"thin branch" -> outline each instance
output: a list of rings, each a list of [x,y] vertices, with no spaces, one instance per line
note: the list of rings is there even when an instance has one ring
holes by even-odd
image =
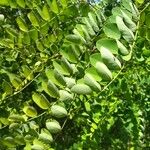
[[[46,111],[37,116],[29,119],[25,122],[28,122],[32,120],[36,119],[46,114]]]
[[[104,91],[108,88],[107,87],[111,85],[117,78],[120,74],[124,68],[125,65],[125,63],[117,74],[113,79],[113,80],[110,81],[102,90],[99,94],[99,95]]]
[[[3,99],[2,98],[2,102],[6,100],[7,99],[8,99],[20,93],[21,92],[31,84],[36,78],[40,76],[40,73],[38,74],[33,78],[35,79],[33,79],[21,89],[15,92],[11,95]],[[25,80],[22,82],[23,83]],[[21,85],[22,85],[22,84],[21,83]]]
[[[150,5],[150,2],[148,2],[144,8],[140,11],[140,14],[146,10]]]
[[[1,128],[0,129],[1,130],[9,126],[7,125],[6,125]]]

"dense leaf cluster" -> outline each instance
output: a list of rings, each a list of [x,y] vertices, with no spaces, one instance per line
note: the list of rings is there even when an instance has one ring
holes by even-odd
[[[89,4],[83,1],[69,0],[35,0],[19,0],[15,1],[9,0],[2,0],[0,3],[0,31],[1,29],[0,38],[0,90],[1,94],[0,107],[0,149],[26,149],[24,150],[37,149],[47,150],[54,149],[124,149],[132,147],[148,147],[148,128],[149,122],[146,122],[148,116],[148,98],[147,94],[148,78],[142,76],[149,67],[137,67],[137,71],[128,68],[140,65],[141,62],[149,65],[149,9],[145,8],[142,12],[139,12],[135,4],[128,0],[116,1],[112,3],[108,1],[103,1],[99,3]],[[142,90],[135,83],[140,75],[139,83]],[[135,102],[138,96],[141,96],[139,101]],[[147,129],[144,132],[143,128]],[[143,111],[145,107],[147,110]]]

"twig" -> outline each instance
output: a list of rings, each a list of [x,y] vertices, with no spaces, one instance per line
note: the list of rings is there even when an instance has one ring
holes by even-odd
[[[6,125],[1,128],[0,129],[1,130],[9,126],[7,125]]]
[[[120,74],[124,68],[125,64],[124,64],[120,70],[114,78],[105,86],[99,94],[99,95],[104,91],[108,88],[107,87],[111,85],[116,79]]]
[[[144,8],[140,11],[140,14],[143,12],[149,7],[150,3],[149,1]]]
[[[20,93],[21,92],[26,88],[38,77],[39,77],[40,73],[33,78],[35,79],[33,79],[21,89],[19,91],[15,92],[11,95],[3,99],[2,98],[2,102],[5,100],[10,98]],[[26,79],[22,82],[23,83]]]
[[[37,116],[29,119],[25,122],[28,122],[32,120],[36,119],[46,114],[46,111]]]

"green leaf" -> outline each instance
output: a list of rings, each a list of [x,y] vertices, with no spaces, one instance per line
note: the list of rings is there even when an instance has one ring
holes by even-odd
[[[55,69],[54,70],[54,76],[55,78],[61,85],[66,86],[66,82],[64,76]]]
[[[143,24],[144,24],[146,17],[146,13],[144,12],[142,12],[140,16],[140,23]]]
[[[63,8],[66,8],[67,6],[67,0],[60,0],[60,2]]]
[[[121,64],[119,60],[106,48],[105,47],[101,47],[100,50],[102,61],[106,64],[109,69],[120,69],[121,68]]]
[[[9,0],[9,6],[12,8],[17,8],[18,6],[17,7],[17,2],[14,0]]]
[[[66,83],[68,88],[72,88],[76,83],[75,79],[67,77],[65,77]]]
[[[85,74],[89,74],[91,76],[97,81],[98,81],[98,82],[102,80],[102,79],[98,74],[95,68],[93,67],[89,67],[91,68],[87,68],[85,71]]]
[[[8,118],[1,117],[0,120],[3,125],[9,125],[10,123],[8,119]]]
[[[124,56],[122,56],[122,59],[126,61],[129,61],[132,57],[132,51],[130,51],[130,53],[128,55]]]
[[[38,33],[37,29],[34,29],[34,28],[30,30],[29,33],[30,38],[32,38],[35,42],[38,38]]]
[[[104,14],[104,11],[103,11],[99,9],[99,10],[96,11],[100,14],[102,21],[104,21],[105,23],[106,19],[106,18]]]
[[[19,128],[20,124],[18,123],[12,123],[9,125],[9,129],[14,129]]]
[[[133,42],[134,38],[134,34],[133,33],[124,23],[122,18],[118,16],[116,18],[116,22],[119,29],[122,34],[123,38],[129,43]]]
[[[11,114],[8,119],[12,121],[20,122],[24,122],[25,120],[23,116],[16,114]]]
[[[128,15],[122,10],[121,9],[122,16],[123,14],[124,21],[128,28],[132,30],[134,32],[136,29],[136,25]]]
[[[17,20],[17,23],[20,29],[21,30],[25,32],[29,31],[28,30],[28,28],[25,21],[20,17],[17,17],[16,22]]]
[[[47,77],[49,78],[47,79],[49,79],[55,84],[60,87],[64,87],[58,82],[58,79],[57,81],[54,75],[54,70],[52,69],[46,68],[45,72]]]
[[[68,92],[64,90],[60,90],[59,93],[60,97],[59,100],[62,101],[68,101],[73,100],[73,95]]]
[[[1,39],[0,41],[0,45],[3,47],[14,48],[14,42],[12,40],[8,39]]]
[[[31,150],[44,150],[44,146],[35,144],[31,146]]]
[[[94,36],[96,34],[93,29],[91,24],[90,23],[88,18],[87,17],[83,17],[82,20],[83,24],[85,24],[87,26],[88,32],[91,36]]]
[[[12,87],[8,82],[4,80],[2,84],[3,91],[7,94],[5,95],[11,95],[13,91]]]
[[[16,0],[17,3],[20,7],[25,8],[25,1],[23,0]]]
[[[47,36],[48,33],[48,30],[49,30],[49,23],[47,22],[47,23],[43,22],[43,24],[41,24],[41,28],[40,28],[40,31],[43,36]],[[42,23],[42,22],[41,22]],[[57,38],[57,37],[56,37]]]
[[[127,9],[129,11],[133,10],[131,9],[131,4],[133,4],[131,3],[131,0],[124,0],[122,2],[122,6],[125,7],[125,9]],[[130,3],[131,3],[131,4]]]
[[[87,112],[90,112],[91,110],[90,103],[89,102],[85,102],[84,105]]]
[[[69,62],[67,60],[67,58],[66,60],[63,56],[61,59],[62,62],[61,63],[62,68],[63,68],[69,72],[71,75],[73,72],[73,68]]]
[[[61,61],[57,60],[54,60],[53,63],[54,68],[59,72],[64,75],[69,75],[68,70],[63,67]]]
[[[77,27],[77,24],[76,26],[78,29],[79,27],[81,29],[85,39],[88,41],[92,40],[91,39],[90,36],[88,32],[88,28],[84,25],[78,25],[78,27]]]
[[[15,143],[17,143],[19,145],[25,145],[24,137],[21,135],[17,135],[14,139]]]
[[[43,142],[48,144],[53,142],[53,138],[51,134],[50,133],[48,134],[44,132],[43,132],[39,134],[39,138],[38,139]]]
[[[136,2],[140,3],[140,4],[144,3],[144,0],[136,0]]]
[[[112,78],[112,73],[111,72],[104,63],[100,62],[97,62],[96,65],[96,67],[95,67],[98,73],[101,77],[102,79],[108,81],[106,80],[110,81]]]
[[[89,74],[85,74],[84,79],[84,83],[88,85],[92,90],[97,92],[101,91],[101,87],[99,83]]]
[[[66,47],[65,47],[61,50],[60,51],[61,55],[66,59],[67,59],[71,62],[76,63],[78,62],[78,58],[77,57],[74,53],[75,52],[71,50],[70,46]]]
[[[4,21],[4,17],[5,18],[3,14],[0,14],[0,21]]]
[[[37,116],[37,112],[35,108],[31,106],[25,106],[23,109],[23,111],[26,115],[30,117],[34,117]]]
[[[82,38],[82,37],[76,34],[71,34],[66,36],[66,40],[68,40],[70,42],[77,44],[85,43],[85,42]]]
[[[98,23],[97,22],[96,17],[94,13],[89,12],[88,14],[89,20],[90,23],[94,30],[97,32],[99,31]]]
[[[43,6],[42,13],[42,18],[47,21],[50,20],[50,15],[48,6],[46,4]]]
[[[51,108],[51,113],[54,117],[59,118],[63,118],[67,116],[67,111],[64,107],[57,105],[53,105]]]
[[[125,13],[131,18],[132,18],[132,13],[125,8],[123,7],[119,8],[121,7],[114,7],[112,10],[113,17],[112,15],[112,17],[116,18],[116,16],[118,16],[122,17],[122,13],[121,10]],[[115,20],[114,24],[116,22]],[[130,7],[130,6],[129,5],[129,7]]]
[[[22,48],[23,46],[23,37],[24,37],[22,32],[19,32],[18,38],[18,42],[17,40],[18,44],[17,42],[19,48]]]
[[[135,21],[138,21],[139,12],[137,8],[134,4],[134,2],[133,4],[130,0],[129,5],[131,9],[130,11],[131,11],[133,18]]]
[[[8,6],[9,5],[9,1],[7,0],[1,0],[0,3],[0,5],[4,5]]]
[[[29,33],[27,33],[25,32],[23,36],[23,43],[27,45],[30,45],[30,40],[31,42],[30,38]]]
[[[146,26],[150,28],[150,13],[146,14],[145,24],[148,25]]]
[[[124,55],[125,56],[129,54],[129,52],[125,46],[118,40],[116,40],[117,42],[118,47],[120,54]]]
[[[50,104],[48,100],[43,94],[39,94],[35,92],[33,92],[32,97],[33,101],[41,108],[44,109],[48,109],[50,105]]]
[[[113,23],[110,23],[106,24],[103,28],[105,34],[109,37],[115,39],[120,39],[121,35],[120,31],[118,29],[117,25]]]
[[[48,80],[48,82],[44,81],[42,83],[42,87],[45,92],[51,96],[55,98],[58,98],[59,97],[59,93],[58,89],[55,85],[51,80]]]
[[[71,89],[71,93],[72,92],[76,94],[79,94],[88,95],[92,93],[92,90],[91,89],[88,85],[84,84],[78,84],[74,85]]]
[[[9,71],[2,70],[3,73],[6,73],[9,77],[10,81],[12,84],[16,89],[16,90],[19,89],[22,84],[22,80],[16,75],[8,72]]]
[[[24,137],[25,141],[29,142],[33,141],[34,137],[32,135],[28,134]],[[28,126],[27,125],[27,127],[28,127]],[[28,150],[28,149],[27,148],[27,150]]]
[[[98,26],[101,27],[102,25],[102,20],[103,20],[101,15],[98,10],[93,12],[96,14],[96,18],[98,23]]]
[[[75,28],[73,30],[74,35],[72,34],[73,36],[71,37],[71,33],[69,38],[70,38],[70,42],[76,43],[75,44],[81,44],[82,43],[82,44],[86,44],[86,41],[85,39],[83,33],[81,29],[79,30],[79,28],[77,29]],[[81,31],[80,30],[81,30]],[[72,41],[71,41],[72,40]]]
[[[150,28],[147,28],[146,32],[146,36],[147,40],[149,40],[150,42]]]
[[[11,28],[6,28],[6,32],[9,32],[7,33],[14,37],[17,37],[18,35],[17,31],[15,29]]]
[[[27,14],[28,17],[33,26],[38,27],[39,25],[38,19],[37,19],[36,15],[32,12],[31,12]]]
[[[70,48],[71,53],[72,51],[72,55],[76,55],[75,56],[78,61],[78,58],[80,55],[81,54],[79,48],[74,44],[70,44],[69,48]]]
[[[39,51],[43,52],[44,51],[44,47],[41,41],[37,40],[36,41],[36,46]]]
[[[100,61],[102,61],[101,54],[99,53],[94,53],[96,54],[92,54],[90,57],[90,63],[95,67],[97,62]]]
[[[5,145],[7,147],[15,147],[15,145],[14,138],[9,136],[7,137],[5,137],[2,142],[4,146]]]
[[[52,0],[50,7],[53,12],[57,14],[59,13],[59,10],[58,5],[56,0]]]
[[[104,47],[108,49],[114,54],[118,54],[118,49],[116,41],[112,39],[103,38],[103,39],[98,40],[96,43],[96,47],[99,51],[101,48],[102,47]]]
[[[22,82],[20,78],[14,77],[15,78],[11,78],[10,80],[12,84],[16,89],[16,90],[20,89],[20,87],[22,84]]]
[[[55,121],[57,120],[53,120],[51,121],[46,121],[46,127],[50,132],[55,134],[60,132],[62,130],[60,125],[59,122]]]

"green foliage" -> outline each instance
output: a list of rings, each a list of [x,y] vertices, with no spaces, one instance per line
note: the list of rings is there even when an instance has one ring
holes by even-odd
[[[148,147],[148,112],[148,92],[149,78],[144,77],[145,72],[148,77],[149,66],[149,41],[150,37],[149,30],[149,15],[150,13],[148,5],[141,5],[138,9],[144,8],[140,13],[133,2],[126,0],[109,2],[105,0],[97,4],[89,5],[86,1],[48,0],[37,0],[39,1],[19,0],[16,1],[8,0],[0,2],[0,49],[1,53],[0,58],[0,90],[1,94],[0,107],[1,112],[0,117],[0,149],[22,149],[26,150],[37,149],[43,150],[62,149],[127,149],[135,149]],[[140,90],[135,81],[139,80]],[[139,66],[144,62],[144,69]],[[137,70],[131,69],[137,66]],[[140,97],[138,102],[136,97]],[[146,130],[144,134],[143,127]],[[141,1],[136,1],[141,4]]]

